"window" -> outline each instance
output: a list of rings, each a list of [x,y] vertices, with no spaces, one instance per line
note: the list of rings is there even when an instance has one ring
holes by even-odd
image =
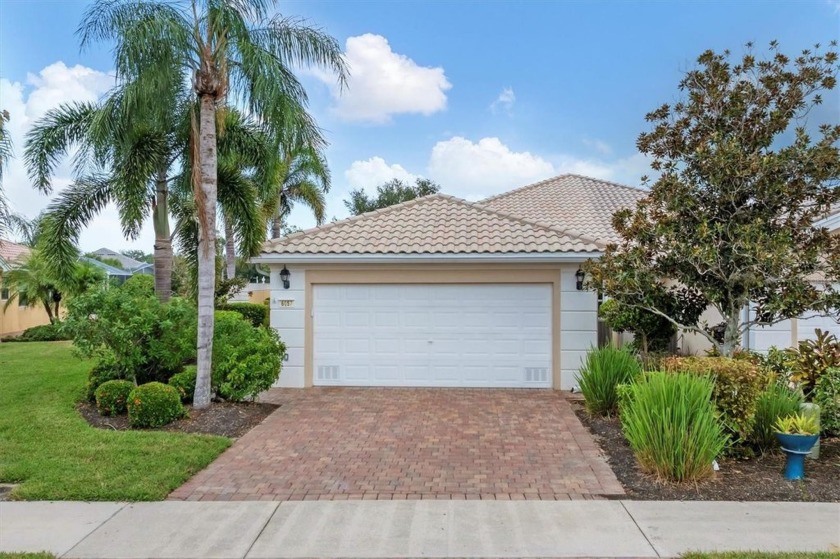
[[[0,300],[8,300],[9,298],[9,290],[8,288],[4,288],[0,290]]]

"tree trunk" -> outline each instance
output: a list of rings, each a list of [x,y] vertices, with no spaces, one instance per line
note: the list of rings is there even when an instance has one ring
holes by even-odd
[[[224,217],[225,235],[225,247],[226,269],[226,275],[227,279],[234,279],[236,272],[236,261],[235,244],[233,224],[231,219],[227,216]]]
[[[198,262],[198,324],[197,347],[197,376],[193,406],[198,409],[209,407],[210,401],[213,339],[214,329],[215,255],[217,188],[217,156],[215,110],[215,98],[211,95],[203,93],[200,97],[200,109],[198,151],[198,164],[200,171],[200,182],[196,194],[196,209],[199,217]]]
[[[280,216],[278,211],[275,215],[272,220],[272,225],[271,238],[274,239],[280,238],[281,234],[281,228],[282,220]]]
[[[720,344],[719,350],[721,354],[726,357],[732,357],[737,349],[740,347],[740,341],[738,331],[740,324],[740,319],[739,312],[735,311],[729,316],[724,317],[725,323],[724,339],[722,344]]]
[[[55,322],[54,316],[49,302],[45,300],[42,300],[42,303],[47,313],[50,324],[54,324]]]
[[[165,302],[170,299],[172,292],[172,275],[173,255],[168,212],[168,188],[165,168],[158,171],[156,179],[156,193],[153,205],[152,217],[155,236],[154,249],[154,262],[153,266],[155,282],[155,292],[160,302]]]

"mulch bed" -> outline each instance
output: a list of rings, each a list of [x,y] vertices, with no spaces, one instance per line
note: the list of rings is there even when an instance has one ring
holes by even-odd
[[[233,438],[239,438],[258,424],[280,406],[274,404],[251,402],[240,403],[220,402],[214,402],[207,409],[197,410],[187,405],[188,416],[162,427],[156,430],[217,435]],[[131,429],[126,415],[110,417],[101,416],[94,405],[87,402],[81,402],[77,408],[80,413],[92,426],[103,429],[122,430],[127,430]]]
[[[725,459],[720,462],[720,469],[711,479],[697,483],[677,484],[662,482],[640,471],[632,451],[622,433],[618,418],[591,417],[585,411],[582,402],[572,401],[572,406],[582,423],[588,427],[607,458],[611,467],[628,494],[624,498],[640,500],[763,501],[805,501],[840,502],[840,438],[821,439],[819,460],[806,460],[806,479],[802,481],[788,481],[783,478],[784,456],[780,450],[747,460]]]

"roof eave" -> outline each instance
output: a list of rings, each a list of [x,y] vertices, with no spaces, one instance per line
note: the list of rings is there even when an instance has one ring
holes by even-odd
[[[548,253],[435,253],[413,254],[402,253],[396,254],[327,253],[262,253],[258,256],[250,259],[251,263],[266,264],[343,264],[434,263],[549,263],[582,262],[592,258],[597,258],[604,254],[600,251],[567,251]]]

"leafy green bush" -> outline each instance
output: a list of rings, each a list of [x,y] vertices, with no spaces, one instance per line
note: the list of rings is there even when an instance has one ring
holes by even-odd
[[[602,415],[610,415],[618,410],[618,401],[617,386],[629,382],[642,371],[639,362],[633,354],[628,351],[607,346],[602,348],[593,348],[587,353],[586,360],[577,375],[579,385],[584,396],[586,408],[591,414]]]
[[[794,362],[789,351],[772,346],[765,354],[758,354],[759,366],[771,375],[775,377],[777,382],[783,385],[787,385],[790,381],[794,373]]]
[[[142,297],[150,297],[155,296],[154,276],[146,274],[137,274],[130,277],[118,288],[124,296],[133,298]]]
[[[192,365],[186,367],[183,371],[174,375],[169,379],[168,384],[174,387],[179,392],[182,402],[186,403],[193,401],[196,383],[197,371],[196,366]]]
[[[118,366],[115,359],[111,356],[104,354],[98,363],[89,371],[86,387],[86,399],[90,402],[95,403],[95,392],[98,387],[106,381],[117,380],[125,380],[126,376],[125,371]]]
[[[184,416],[185,412],[177,389],[171,386],[157,382],[151,382],[134,388],[129,395],[127,405],[129,423],[132,427],[147,428],[160,427]]]
[[[711,378],[692,374],[653,372],[644,374],[638,381],[624,387],[620,404],[620,415],[623,431],[643,470],[664,479],[675,481],[692,481],[708,477],[713,471],[713,462],[727,446],[728,438],[723,427],[716,417],[715,407],[711,400],[714,384]]]
[[[747,442],[753,431],[758,396],[766,386],[768,375],[759,366],[747,359],[735,359],[723,357],[670,357],[662,361],[662,368],[668,372],[677,372],[705,376],[711,376],[714,380],[713,400],[724,424],[735,442]]]
[[[4,341],[29,342],[62,341],[71,339],[68,334],[63,331],[62,323],[54,323],[36,326],[24,330],[19,336],[4,338]]]
[[[251,322],[254,327],[264,326],[268,324],[269,307],[265,305],[252,303],[239,302],[237,303],[230,303],[217,305],[216,311],[234,311],[239,313],[247,320]]]
[[[213,362],[212,385],[218,396],[231,401],[239,401],[256,397],[259,393],[271,387],[279,377],[282,361],[285,354],[285,347],[272,328],[255,328],[237,312],[229,311],[217,311],[215,315],[215,329],[213,347]]]
[[[122,377],[140,384],[155,380],[165,382],[173,374],[182,370],[183,366],[195,359],[196,320],[196,310],[188,301],[175,298],[167,303],[160,303],[156,297],[145,292],[141,285],[136,289],[113,288],[98,290],[73,299],[68,305],[65,329],[72,335],[75,348],[82,357],[115,361],[124,373]]]
[[[813,394],[813,402],[820,407],[820,421],[822,434],[829,436],[836,436],[840,435],[840,368],[834,367],[828,369],[825,373],[821,375],[816,384]]]
[[[100,414],[105,416],[120,415],[127,412],[127,402],[129,395],[135,386],[132,382],[124,380],[112,380],[103,382],[95,391],[96,407]]]
[[[763,450],[775,448],[777,445],[775,437],[775,424],[779,419],[798,412],[803,399],[801,393],[793,391],[777,382],[773,381],[769,383],[763,392],[759,394],[756,404],[755,421],[752,434],[749,441]]]

